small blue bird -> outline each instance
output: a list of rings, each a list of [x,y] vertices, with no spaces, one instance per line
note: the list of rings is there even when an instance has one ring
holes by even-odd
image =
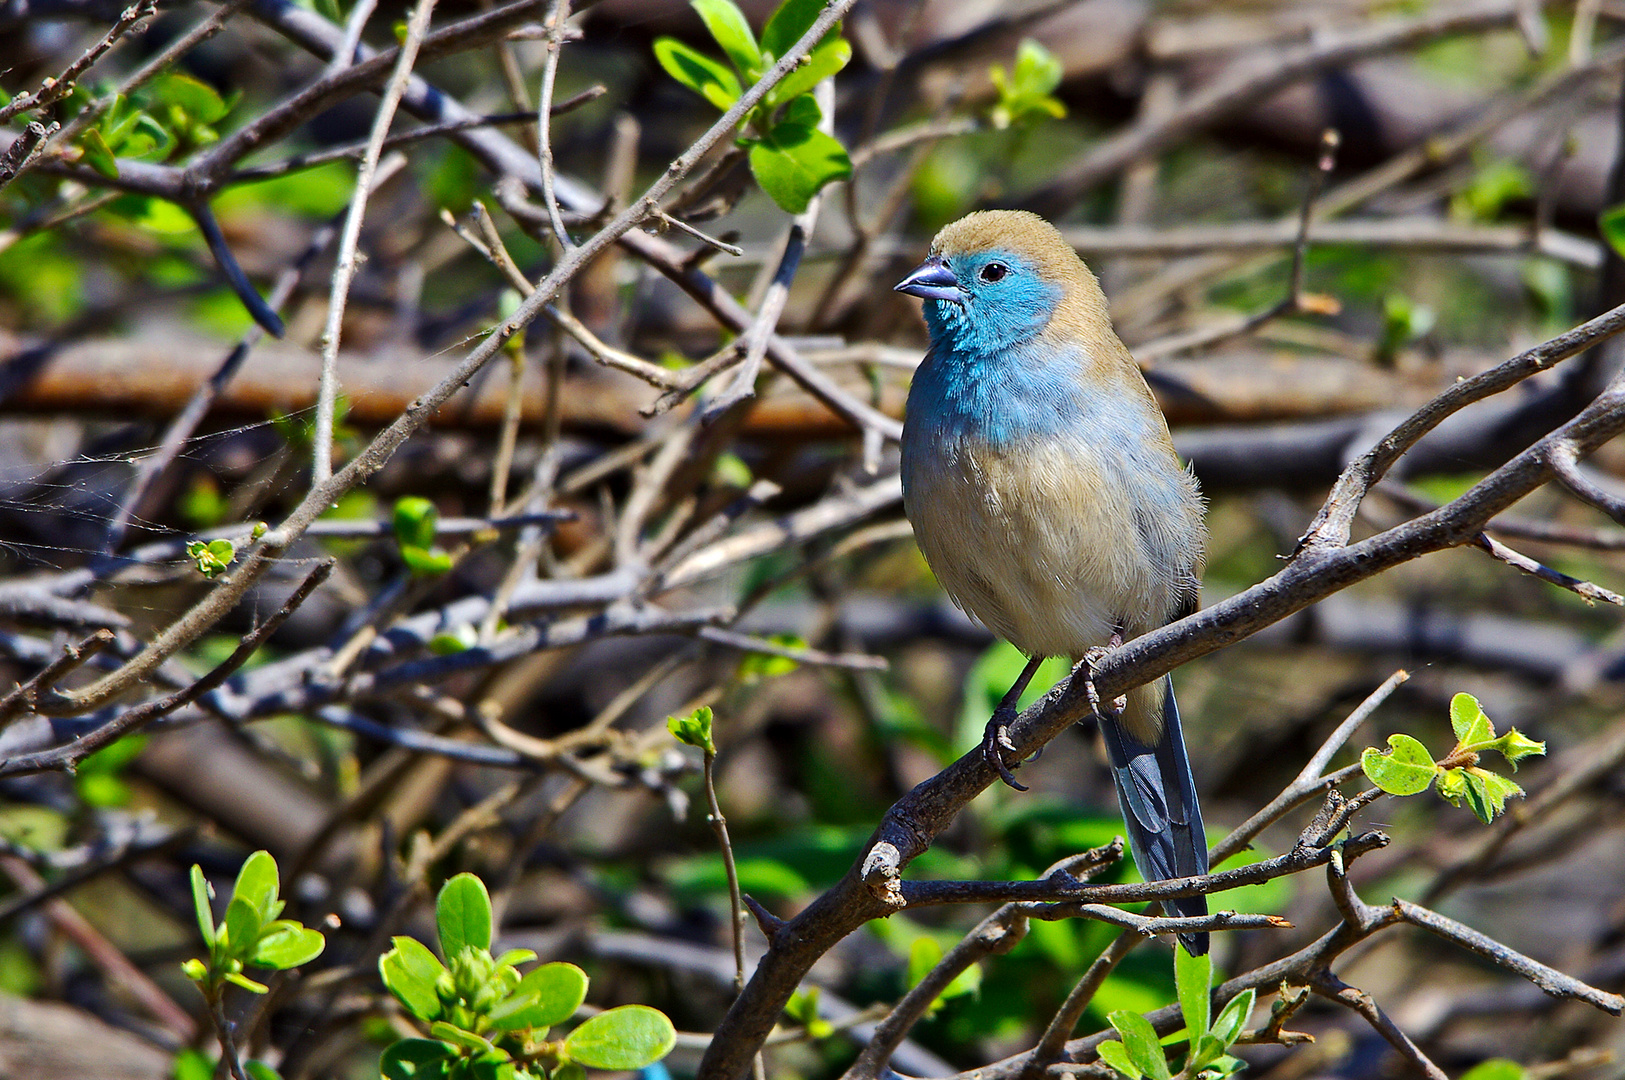
[[[1031,659],[989,722],[983,749],[1007,783],[1020,789],[1004,760],[1017,701],[1042,658],[1065,655],[1077,663],[1196,609],[1204,545],[1203,502],[1194,478],[1176,457],[1166,422],[1135,362],[1115,333],[1097,280],[1052,224],[1029,212],[989,211],[971,214],[940,231],[925,262],[894,288],[922,298],[931,344],[909,392],[902,446],[903,500],[920,548],[947,593],[960,606]],[[1207,873],[1206,840],[1171,683],[1166,677],[1097,710],[1136,864],[1148,882]],[[1206,915],[1206,899],[1199,896],[1169,902],[1180,916]],[[1207,933],[1181,937],[1192,956],[1207,952]]]

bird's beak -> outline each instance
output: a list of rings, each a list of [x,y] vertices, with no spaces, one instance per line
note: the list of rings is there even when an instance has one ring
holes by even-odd
[[[894,287],[894,291],[910,294],[925,299],[932,299],[962,303],[964,298],[955,275],[939,255],[932,255]]]

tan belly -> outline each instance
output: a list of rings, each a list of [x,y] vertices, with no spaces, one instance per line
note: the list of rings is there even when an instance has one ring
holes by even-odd
[[[1162,622],[1172,605],[1170,569],[1155,566],[1135,526],[1131,501],[1086,445],[1068,444],[1006,457],[981,447],[942,457],[937,467],[914,466],[905,505],[921,549],[945,590],[969,614],[1029,655],[1081,657],[1089,648],[1106,644],[1119,626],[1131,637]]]

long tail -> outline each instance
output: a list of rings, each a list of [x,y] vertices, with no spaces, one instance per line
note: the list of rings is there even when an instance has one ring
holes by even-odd
[[[1207,874],[1208,868],[1207,846],[1198,798],[1184,742],[1171,680],[1164,678],[1160,739],[1153,745],[1138,741],[1117,721],[1103,718],[1100,724],[1113,768],[1115,785],[1130,837],[1133,856],[1142,876],[1149,882]],[[1168,900],[1164,906],[1179,916],[1203,916],[1209,912],[1205,895]],[[1180,934],[1180,940],[1193,957],[1208,952],[1208,933]]]

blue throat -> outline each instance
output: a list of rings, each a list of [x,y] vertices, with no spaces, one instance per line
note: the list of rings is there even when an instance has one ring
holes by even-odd
[[[1076,434],[1086,409],[1086,388],[1079,379],[1075,356],[1057,355],[1053,347],[1030,340],[1001,353],[961,352],[937,342],[915,376],[909,399],[910,416],[940,437],[968,437],[998,446],[1051,436]]]
[[[1025,266],[994,286],[976,281],[976,269],[994,258],[1020,265],[1006,253],[994,252],[953,267],[960,280],[968,284],[966,303],[929,299],[922,305],[932,344],[926,361],[916,373],[909,399],[910,417],[940,437],[969,437],[997,446],[1076,431],[1085,403],[1076,354],[1039,339],[1062,295],[1059,287],[1037,280]]]

